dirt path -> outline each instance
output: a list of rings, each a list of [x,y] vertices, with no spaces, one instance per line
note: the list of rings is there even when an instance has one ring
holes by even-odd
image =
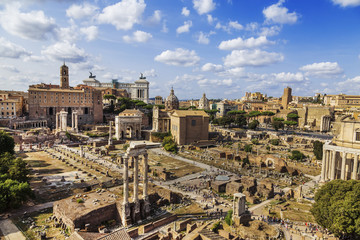
[[[22,233],[10,219],[0,220],[0,228],[4,236],[4,239],[7,240],[26,240],[26,239]]]

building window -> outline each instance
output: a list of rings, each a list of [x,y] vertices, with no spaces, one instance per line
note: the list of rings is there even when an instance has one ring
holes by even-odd
[[[196,126],[196,120],[192,120],[191,123],[192,126]]]
[[[360,141],[360,131],[358,132],[356,132],[356,141]]]

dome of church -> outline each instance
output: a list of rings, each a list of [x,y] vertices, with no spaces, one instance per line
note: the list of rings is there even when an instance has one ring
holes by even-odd
[[[166,99],[165,104],[165,110],[169,110],[178,109],[179,107],[179,101],[177,97],[175,96],[173,88],[172,87],[170,94]]]

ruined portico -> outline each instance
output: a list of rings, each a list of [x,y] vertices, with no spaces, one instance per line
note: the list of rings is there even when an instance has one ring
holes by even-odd
[[[331,142],[324,143],[323,150],[322,166],[321,177],[321,182],[330,181],[336,179],[348,180],[350,179],[359,180],[359,170],[360,140],[360,122],[350,119],[344,119],[341,123],[340,134]]]
[[[123,180],[124,178],[124,198],[121,211],[121,218],[123,226],[127,226],[137,222],[142,219],[145,219],[149,214],[150,210],[150,206],[148,194],[148,155],[146,149],[146,144],[140,143],[136,143],[132,142],[126,152],[125,156],[123,157],[124,169]],[[131,204],[129,201],[129,160],[134,161],[133,176],[133,190],[134,188],[133,198]],[[142,158],[143,164],[143,195],[141,200],[139,200],[138,192],[139,182],[139,163]]]
[[[56,131],[64,132],[67,131],[67,114],[68,114],[67,112],[62,110],[63,111],[61,111],[57,113],[56,114]]]

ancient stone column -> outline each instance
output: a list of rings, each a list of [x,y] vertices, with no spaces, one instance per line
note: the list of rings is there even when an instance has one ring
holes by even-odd
[[[113,121],[110,121],[109,124],[109,135],[108,144],[109,146],[112,145],[113,141],[112,143],[112,125]]]
[[[327,158],[326,160],[327,156],[327,150],[324,149],[322,159],[322,167],[321,176],[321,180],[322,182],[326,181],[326,177],[324,176],[326,176],[325,171],[326,173],[326,166]]]
[[[138,168],[138,163],[139,159],[137,156],[132,158],[134,158],[134,167],[133,171],[134,170],[133,174],[134,178],[134,194],[133,199],[134,203],[137,203],[138,201],[138,187],[139,183],[138,178],[138,173],[139,169]]]
[[[332,156],[331,169],[330,180],[334,180],[335,178],[336,162],[336,152],[334,149],[332,152]]]
[[[128,170],[128,157],[125,156],[123,159],[124,159],[124,173],[123,177],[124,183],[123,181],[124,189],[124,198],[123,205],[127,205],[128,204],[129,192],[129,187]]]
[[[346,177],[346,152],[343,152],[342,160],[341,171],[341,179],[343,180],[347,180],[345,179]]]
[[[143,156],[144,162],[144,171],[143,175],[144,173],[143,186],[143,199],[147,201],[148,199],[148,156],[147,154]]]
[[[352,179],[357,180],[358,176],[357,170],[358,168],[358,159],[359,161],[358,156],[360,155],[356,154],[354,157],[354,162],[352,175]]]
[[[120,140],[121,135],[120,124],[120,118],[121,117],[117,116],[115,118],[115,136],[117,140]]]
[[[61,111],[60,114],[60,125],[61,131],[66,131],[67,129],[67,114],[69,114],[65,111]]]

